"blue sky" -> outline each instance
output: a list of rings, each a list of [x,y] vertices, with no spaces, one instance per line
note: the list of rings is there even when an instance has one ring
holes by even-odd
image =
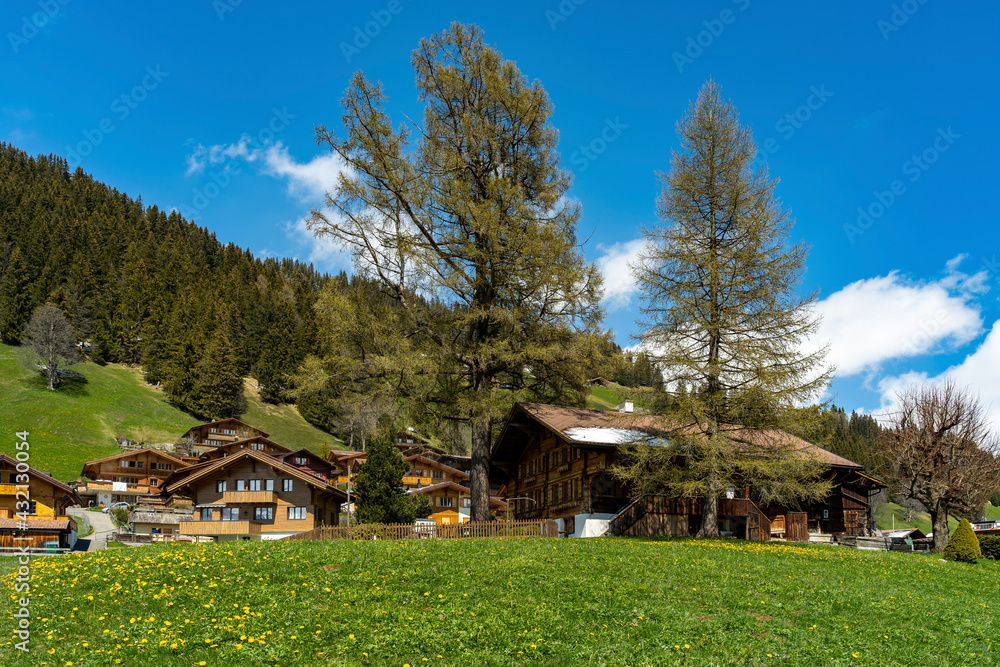
[[[1000,266],[995,157],[1000,147],[996,74],[1000,4],[988,2],[868,2],[856,7],[733,0],[689,3],[600,3],[593,0],[485,3],[392,1],[267,3],[248,1],[89,4],[72,0],[38,0],[0,5],[0,138],[34,154],[56,152],[108,184],[162,208],[176,208],[228,241],[263,255],[296,257],[329,271],[350,268],[343,253],[306,233],[301,222],[337,173],[338,163],[315,144],[314,126],[340,124],[339,99],[356,69],[384,83],[394,119],[420,115],[409,59],[420,38],[442,30],[453,20],[478,23],[491,41],[529,77],[540,79],[553,101],[563,160],[576,177],[570,194],[584,206],[579,236],[589,239],[584,252],[606,272],[608,321],[622,345],[631,345],[638,300],[626,265],[639,248],[639,226],[655,223],[656,170],[666,170],[677,139],[674,126],[708,76],[716,79],[752,127],[772,172],[781,178],[778,194],[797,219],[793,236],[812,245],[802,291],[819,290],[822,335],[839,370],[828,393],[844,408],[872,411],[891,405],[895,389],[949,375],[979,391],[1000,418],[1000,307]]]

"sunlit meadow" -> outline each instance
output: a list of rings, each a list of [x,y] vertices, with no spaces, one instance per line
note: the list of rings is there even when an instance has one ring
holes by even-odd
[[[2,616],[3,634],[12,639],[0,648],[0,664],[71,665],[473,665],[985,665],[998,663],[996,603],[1000,589],[1000,568],[991,561],[972,566],[943,562],[934,556],[856,551],[838,547],[733,541],[603,539],[589,540],[550,539],[370,542],[244,542],[215,545],[160,545],[31,559],[31,653],[14,650],[13,558],[0,559],[7,608]]]

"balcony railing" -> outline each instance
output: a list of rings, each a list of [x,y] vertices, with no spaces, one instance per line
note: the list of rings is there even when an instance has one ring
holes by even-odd
[[[277,492],[273,491],[224,491],[222,501],[227,504],[251,503],[258,504],[275,504],[277,501]]]
[[[16,495],[18,489],[16,484],[0,484],[0,496],[12,496]],[[22,487],[22,492],[27,487]]]
[[[249,521],[182,521],[179,525],[180,533],[187,535],[200,536],[239,535],[261,535],[261,523]]]
[[[436,480],[430,477],[404,476],[402,479],[402,484],[408,486],[429,486],[444,481],[444,478]]]

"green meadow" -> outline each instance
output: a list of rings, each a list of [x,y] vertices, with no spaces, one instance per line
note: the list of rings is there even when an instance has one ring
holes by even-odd
[[[13,433],[25,430],[29,432],[31,465],[64,481],[76,479],[86,461],[118,453],[115,437],[154,443],[173,442],[200,420],[172,405],[160,390],[145,383],[138,368],[114,364],[103,365],[87,362],[72,367],[84,375],[86,382],[65,382],[55,391],[46,390],[43,377],[18,362],[18,348],[0,344],[0,452],[13,454]],[[319,451],[324,443],[335,448],[337,440],[312,426],[301,417],[293,405],[265,405],[248,384],[247,395],[248,411],[241,417],[244,421],[271,434],[272,439],[293,449],[304,446]]]
[[[820,545],[684,539],[622,539],[562,540],[540,539],[328,542],[239,542],[210,545],[160,545],[31,560],[31,651],[18,657],[13,645],[12,563],[8,558],[0,585],[8,592],[0,633],[12,641],[0,646],[0,664],[51,665],[311,665],[782,665],[984,665],[1000,663],[995,605],[1000,591],[1000,566],[989,560],[973,566],[941,561],[937,556],[863,551]]]

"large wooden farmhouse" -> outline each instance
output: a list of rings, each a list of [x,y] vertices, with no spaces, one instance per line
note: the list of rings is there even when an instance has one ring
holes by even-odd
[[[603,411],[519,402],[513,409],[492,449],[491,476],[494,483],[506,484],[506,496],[516,519],[554,519],[559,523],[561,534],[568,536],[594,536],[608,533],[625,535],[690,534],[696,531],[701,510],[699,499],[630,498],[629,492],[609,472],[618,457],[618,444],[657,433],[653,418]],[[828,464],[835,490],[825,502],[801,508],[774,506],[759,508],[753,501],[753,490],[733,490],[720,502],[720,529],[735,536],[769,540],[772,535],[805,540],[808,531],[834,536],[867,534],[874,527],[869,495],[885,485],[864,473],[862,466],[785,433],[780,436],[794,440],[797,450]]]
[[[347,495],[307,467],[280,460],[254,449],[244,449],[225,457],[202,464],[187,474],[177,476],[167,482],[166,493],[189,496],[195,505],[193,521],[180,521],[179,530],[181,535],[213,537],[217,541],[240,539],[276,539],[311,530],[322,525],[338,526],[340,505],[347,500]]]
[[[122,501],[136,504],[160,493],[162,481],[174,471],[187,467],[187,463],[160,450],[144,448],[85,462],[82,472],[82,480],[74,485],[85,505],[92,506],[105,506]]]
[[[178,445],[179,449],[189,448],[195,456],[227,444],[256,437],[268,438],[269,434],[234,418],[230,418],[201,424],[191,428],[181,437],[181,441]]]
[[[25,547],[35,550],[64,550],[72,547],[76,539],[76,522],[65,513],[68,507],[81,504],[79,496],[70,486],[53,478],[47,474],[21,464],[21,472],[18,471],[18,461],[4,454],[0,454],[0,552],[10,552]],[[27,519],[19,513],[26,509]],[[27,503],[26,507],[18,503]]]

